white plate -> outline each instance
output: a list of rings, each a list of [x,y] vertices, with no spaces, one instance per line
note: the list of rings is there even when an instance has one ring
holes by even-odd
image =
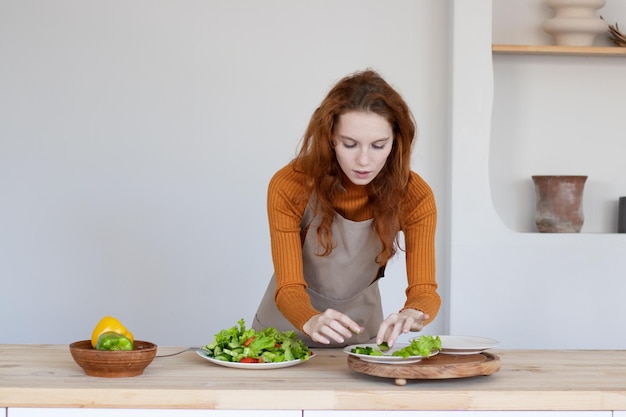
[[[249,363],[231,362],[220,360],[207,356],[205,352],[201,350],[196,351],[199,356],[213,363],[226,367],[244,369],[273,369],[284,368],[293,366],[301,364],[307,362],[303,360],[296,360],[280,362],[262,363]],[[314,357],[315,353],[312,352],[309,358],[310,359]]]
[[[400,356],[392,356],[393,352],[401,349],[409,345],[409,343],[397,343],[392,348],[385,352],[383,356],[376,356],[354,353],[350,351],[357,347],[370,347],[375,349],[379,349],[378,344],[361,344],[351,345],[344,348],[343,351],[349,355],[357,357],[366,362],[386,364],[406,364],[420,362],[425,356],[411,356],[407,358],[404,358]],[[436,355],[439,352],[433,352],[429,357]]]
[[[481,337],[468,336],[439,335],[442,343],[442,353],[462,355],[476,354],[495,347],[499,345],[498,341],[493,339]]]

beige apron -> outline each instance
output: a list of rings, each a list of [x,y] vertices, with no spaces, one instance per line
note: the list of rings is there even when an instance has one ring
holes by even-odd
[[[381,249],[380,239],[372,227],[372,220],[357,222],[348,220],[335,213],[332,228],[332,235],[336,246],[328,257],[315,255],[323,252],[318,244],[316,231],[320,221],[319,217],[314,218],[311,199],[304,212],[301,228],[308,228],[302,249],[304,277],[308,286],[306,291],[314,308],[322,312],[331,308],[346,314],[365,329],[360,334],[354,335],[342,344],[331,342],[330,346],[314,342],[306,335],[296,330],[292,324],[277,309],[274,299],[276,284],[275,274],[271,279],[264,296],[256,313],[252,327],[258,330],[271,326],[281,331],[294,330],[309,347],[340,347],[344,345],[370,342],[375,338],[383,318],[378,281],[384,270],[374,261]]]

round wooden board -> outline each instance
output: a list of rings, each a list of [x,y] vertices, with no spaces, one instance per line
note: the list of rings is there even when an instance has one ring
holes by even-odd
[[[482,375],[486,376],[497,372],[500,368],[500,357],[486,352],[476,354],[462,355],[439,354],[416,363],[406,364],[390,364],[370,363],[352,355],[348,356],[348,367],[357,372],[374,376],[396,379],[396,384],[405,385],[407,379],[442,379],[463,378]]]

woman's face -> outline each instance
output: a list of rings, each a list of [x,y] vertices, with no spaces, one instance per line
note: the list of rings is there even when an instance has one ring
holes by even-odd
[[[371,182],[381,171],[392,149],[394,139],[392,128],[387,119],[377,113],[356,111],[341,114],[335,127],[333,142],[338,163],[351,182],[357,185],[365,185]]]

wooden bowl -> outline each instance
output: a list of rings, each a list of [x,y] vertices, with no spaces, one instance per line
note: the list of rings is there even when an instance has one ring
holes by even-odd
[[[71,343],[69,347],[71,354],[76,363],[84,370],[85,374],[92,376],[116,378],[117,377],[129,377],[141,375],[145,369],[153,360],[156,355],[157,349],[157,345],[149,342],[134,340],[134,349],[131,351],[107,351],[97,350],[92,347],[90,339]]]

